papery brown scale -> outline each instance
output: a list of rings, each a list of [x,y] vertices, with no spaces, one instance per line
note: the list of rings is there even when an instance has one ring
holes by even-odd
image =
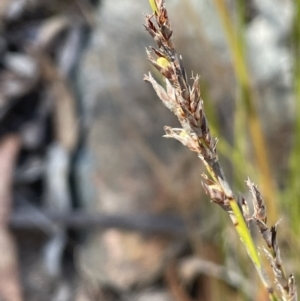
[[[256,198],[258,205],[258,206],[262,205],[263,201],[261,197],[261,195],[256,185],[253,184],[252,187],[253,185],[253,193],[255,198]]]
[[[145,28],[152,37],[156,43],[159,48],[163,47],[162,46],[161,35],[160,37],[159,31],[158,33],[156,29],[153,25],[153,28],[150,27],[146,25],[145,26],[144,24]],[[150,21],[152,25],[152,23],[150,20],[149,23]]]
[[[146,24],[144,24],[144,25],[149,32],[151,35],[152,36],[154,35],[152,34],[151,33],[151,32],[156,33],[157,33],[157,29],[153,22],[151,20],[152,16],[150,15],[146,15],[146,20],[145,18]]]
[[[166,42],[168,42],[168,46],[172,51],[173,52],[174,51],[174,47],[175,47],[172,39],[170,37],[169,40]],[[174,55],[171,56],[174,57]]]
[[[168,96],[169,94],[171,99],[172,98],[175,103],[177,103],[176,96],[176,92],[170,81],[171,80],[166,80],[166,89]]]
[[[165,39],[168,40],[171,38],[173,32],[168,26],[164,25],[161,27],[161,32]]]
[[[193,86],[191,92],[192,95],[193,93],[193,97],[195,101],[199,101],[201,96],[200,88],[199,83],[199,79],[201,78],[197,77],[194,80]]]
[[[158,23],[161,28],[162,24],[163,26],[166,21],[165,10],[166,12],[165,8],[162,7],[159,11],[158,16]]]
[[[182,108],[185,113],[187,117],[190,117],[191,116],[191,112],[190,112],[189,108],[188,104],[189,105],[183,97],[179,96],[178,98],[179,102],[182,107]]]
[[[256,185],[249,180],[247,182],[248,187],[249,187],[253,197],[254,215],[256,218],[261,220],[265,223],[267,222],[266,209],[263,199]]]
[[[156,43],[159,49],[160,48],[163,46],[163,42],[160,35],[158,34],[156,34],[153,38]]]
[[[200,100],[200,93],[199,82],[196,77],[196,79],[194,79],[194,82],[192,88],[190,92],[191,96],[195,102],[199,102]]]
[[[144,80],[149,82],[152,84],[153,88],[158,96],[162,101],[165,106],[175,114],[176,114],[178,107],[179,106],[175,103],[174,102],[166,92],[153,78],[149,72],[149,76],[145,75],[144,76]]]
[[[249,209],[248,204],[244,197],[242,197],[241,200],[241,206],[244,217],[247,218],[249,217]]]
[[[186,83],[184,75],[180,66],[178,62],[174,61],[175,68],[175,72],[177,76],[177,80],[180,87],[182,97],[187,100],[189,101],[189,89],[187,83]]]
[[[178,107],[177,110],[176,115],[177,117],[182,119],[186,118],[186,116],[182,108],[180,107]]]
[[[173,69],[169,66],[167,67],[163,70],[162,74],[168,79],[172,78]]]
[[[201,101],[200,100],[197,104],[196,102],[197,106],[194,113],[195,118],[199,121],[202,119],[203,115],[203,109]]]
[[[159,57],[163,57],[167,59],[166,54],[163,52],[153,47],[151,47],[151,50]]]
[[[205,134],[205,140],[207,144],[208,145],[210,150],[212,151],[214,147],[214,142],[211,136],[209,128],[207,128],[207,132]]]
[[[169,79],[171,84],[173,87],[176,93],[178,94],[177,91],[178,91],[178,87],[177,80],[176,82],[177,77],[174,71],[174,66],[173,68],[172,77],[173,78]]]
[[[197,103],[191,99],[190,106],[191,112],[194,113],[195,113],[195,112],[197,108]]]
[[[212,160],[212,155],[210,151],[206,146],[206,145],[201,142],[202,149],[202,153],[207,163],[208,162]]]
[[[152,37],[153,38],[155,38],[156,34],[156,32],[154,31],[146,25],[144,25],[145,28]]]
[[[224,193],[216,184],[212,184],[210,185],[203,182],[202,183],[204,188],[207,194],[209,195],[213,202],[220,204],[224,204],[224,202],[225,198],[226,198]]]
[[[197,106],[194,112],[195,119],[199,122],[201,119],[201,108],[200,110],[198,106]]]
[[[257,209],[255,214],[257,218],[258,218],[264,222],[266,223],[267,222],[266,209],[264,205],[262,205]]]
[[[214,149],[214,144],[213,146],[212,140],[210,134],[211,133],[205,133],[204,135],[204,139],[209,149],[212,150]]]
[[[177,81],[180,88],[180,94],[181,94],[183,98],[185,98],[183,94],[183,92],[186,88],[186,84],[183,78],[182,77],[181,71],[179,67],[177,62],[176,61],[174,62],[176,77],[177,75]]]
[[[207,118],[203,115],[201,120],[199,121],[201,122],[200,127],[205,137],[207,135],[208,131],[207,123],[206,119]]]
[[[195,119],[193,115],[189,115],[188,119],[191,125],[192,126],[194,127],[192,128],[198,128],[198,123],[196,119]]]
[[[202,119],[204,115],[203,108],[203,101],[201,98],[200,101],[198,103],[197,107],[197,111],[199,111],[200,115],[200,119]]]
[[[272,234],[270,230],[263,221],[254,217],[255,218],[253,218],[257,225],[260,231],[262,236],[266,243],[269,248],[272,248]]]
[[[275,256],[275,261],[277,266],[280,267],[282,263],[281,261],[280,250],[277,241],[277,234],[276,225],[271,227],[272,241],[272,246]]]
[[[196,135],[197,135],[198,139],[203,137],[203,134],[200,128],[196,126],[197,127],[192,127],[192,129]]]
[[[189,140],[187,144],[184,144],[192,151],[198,153],[200,152],[200,148],[199,147],[194,141],[190,140]]]
[[[194,144],[187,145],[187,147],[192,151],[198,153],[200,152],[200,149],[198,145]]]
[[[296,300],[297,293],[296,286],[295,278],[293,274],[291,274],[288,279],[288,293],[290,297],[293,297],[289,300]]]
[[[187,99],[184,99],[180,93],[180,92],[179,90],[179,95],[177,97],[179,103],[183,106],[183,110],[188,114],[190,114],[189,107],[189,103],[185,100]]]
[[[192,115],[190,111],[183,103],[182,108],[185,113],[186,118],[187,118],[191,126],[196,127],[198,127],[198,123],[196,119],[194,118],[193,113]]]
[[[190,97],[191,108],[193,112],[196,110],[196,106],[197,102],[196,104],[194,95],[191,90],[189,91]]]
[[[179,77],[181,76],[181,71],[179,63],[177,54],[172,53],[174,54],[170,55],[173,57],[171,58],[174,63],[176,75]]]
[[[159,11],[160,15],[159,13],[159,21],[161,25],[165,24],[167,22],[168,18],[167,10],[166,9],[164,5],[161,5]]]
[[[193,134],[192,132],[191,137],[195,142],[196,144],[197,142],[198,147],[200,147],[200,143],[199,142],[198,137],[194,132]]]
[[[182,103],[183,102],[178,99],[181,97],[180,94],[180,88],[178,87],[178,83],[174,80],[174,76],[175,78],[176,76],[173,71],[172,82],[170,79],[171,84],[173,87],[175,92],[175,96],[177,103],[181,105]],[[174,72],[174,68],[173,66],[173,70]]]
[[[188,83],[188,81],[185,69],[183,64],[182,59],[183,58],[179,57],[179,65],[181,72],[182,77],[185,83],[186,88],[187,86],[188,93],[190,93],[190,89]]]
[[[183,80],[184,86],[184,88],[182,88],[182,92],[181,94],[184,99],[188,102],[191,102],[189,101],[190,93],[189,95],[188,85],[187,87],[185,83]]]
[[[194,90],[193,97],[194,97],[194,101],[197,103],[200,101],[201,97],[200,91],[201,90],[198,89]]]
[[[174,138],[190,149],[190,150],[198,153],[199,151],[198,147],[194,140],[182,129],[179,129],[167,128],[166,134],[164,137]]]
[[[191,102],[190,99],[190,92],[189,87],[184,78],[184,76],[182,76],[181,78],[180,76],[181,90],[181,94],[184,99],[189,103]]]

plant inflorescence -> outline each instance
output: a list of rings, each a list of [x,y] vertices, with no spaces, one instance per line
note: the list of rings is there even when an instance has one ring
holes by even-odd
[[[147,50],[148,59],[164,78],[165,87],[161,86],[150,73],[144,77],[145,81],[150,82],[165,106],[176,115],[182,128],[173,128],[165,126],[166,137],[176,139],[197,154],[206,167],[207,174],[203,174],[202,183],[205,191],[213,202],[219,205],[227,212],[257,271],[260,278],[268,293],[271,300],[297,300],[297,295],[294,275],[287,276],[283,267],[277,240],[277,231],[278,223],[271,227],[267,226],[267,214],[266,207],[258,187],[248,179],[246,182],[252,194],[253,210],[251,214],[245,198],[237,200],[225,176],[219,161],[217,150],[217,139],[211,135],[208,121],[206,117],[201,96],[198,75],[192,77],[190,85],[181,57],[177,52],[172,37],[173,32],[164,0],[149,0],[153,13],[145,16],[145,28],[154,40],[157,46]],[[263,250],[270,262],[273,271],[275,287],[267,275],[256,244],[251,235],[249,228],[249,222],[255,222],[266,244]]]

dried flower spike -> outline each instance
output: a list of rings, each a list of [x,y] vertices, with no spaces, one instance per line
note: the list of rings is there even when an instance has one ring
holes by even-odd
[[[248,228],[247,223],[251,220],[255,221],[269,249],[266,253],[269,256],[278,285],[284,291],[295,299],[295,286],[294,278],[289,279],[289,285],[279,283],[279,278],[285,279],[284,272],[281,262],[280,254],[276,238],[276,225],[270,229],[266,226],[267,218],[265,205],[258,188],[248,179],[247,183],[253,196],[254,212],[251,216],[246,201],[243,197],[241,202],[237,202],[220,165],[217,153],[217,140],[210,133],[209,125],[205,114],[199,86],[199,76],[192,77],[190,86],[183,64],[182,57],[177,54],[172,37],[173,33],[164,0],[149,0],[154,14],[145,16],[145,28],[155,41],[157,48],[151,47],[147,52],[148,59],[163,77],[165,84],[165,88],[158,84],[151,74],[145,75],[144,80],[150,83],[165,106],[177,116],[182,128],[173,128],[165,126],[166,137],[176,139],[191,150],[197,153],[207,169],[208,175],[203,175],[203,187],[213,202],[221,206],[229,215],[241,240],[244,244],[249,255],[272,301],[279,300],[272,286],[263,266],[256,247]],[[284,296],[283,300],[287,300]]]

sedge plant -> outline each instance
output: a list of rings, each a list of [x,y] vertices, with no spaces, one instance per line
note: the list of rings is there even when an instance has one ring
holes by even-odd
[[[250,212],[247,202],[244,198],[237,199],[234,194],[225,176],[218,157],[217,146],[218,140],[212,136],[207,118],[204,109],[200,91],[199,76],[192,76],[190,85],[181,57],[177,52],[172,38],[173,32],[164,0],[149,0],[153,13],[145,16],[145,27],[157,45],[147,50],[148,59],[163,77],[165,87],[161,86],[150,73],[144,76],[144,80],[150,83],[158,96],[166,107],[178,117],[181,128],[173,128],[165,126],[165,137],[176,139],[192,151],[196,153],[206,168],[207,173],[202,175],[202,184],[205,191],[212,201],[227,212],[240,239],[244,245],[251,260],[271,300],[293,301],[298,300],[294,274],[287,276],[281,259],[279,246],[277,240],[277,223],[271,227],[267,225],[267,215],[265,203],[257,186],[248,179],[246,182],[252,195],[253,207],[253,212]],[[272,268],[274,281],[270,280],[266,272],[266,268],[261,259],[258,248],[251,235],[249,228],[250,221],[256,224],[266,244],[262,249],[269,260]]]

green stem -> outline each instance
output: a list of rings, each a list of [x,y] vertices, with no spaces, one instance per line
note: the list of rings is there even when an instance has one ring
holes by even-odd
[[[248,254],[256,269],[261,280],[269,295],[270,300],[274,301],[278,300],[270,283],[269,279],[265,270],[263,266],[256,247],[242,213],[240,208],[225,177],[221,167],[218,161],[212,163],[206,162],[209,167],[208,171],[214,174],[214,178],[218,178],[218,182],[225,194],[229,202],[232,212],[233,213],[229,213],[232,221],[241,240],[245,246]]]

